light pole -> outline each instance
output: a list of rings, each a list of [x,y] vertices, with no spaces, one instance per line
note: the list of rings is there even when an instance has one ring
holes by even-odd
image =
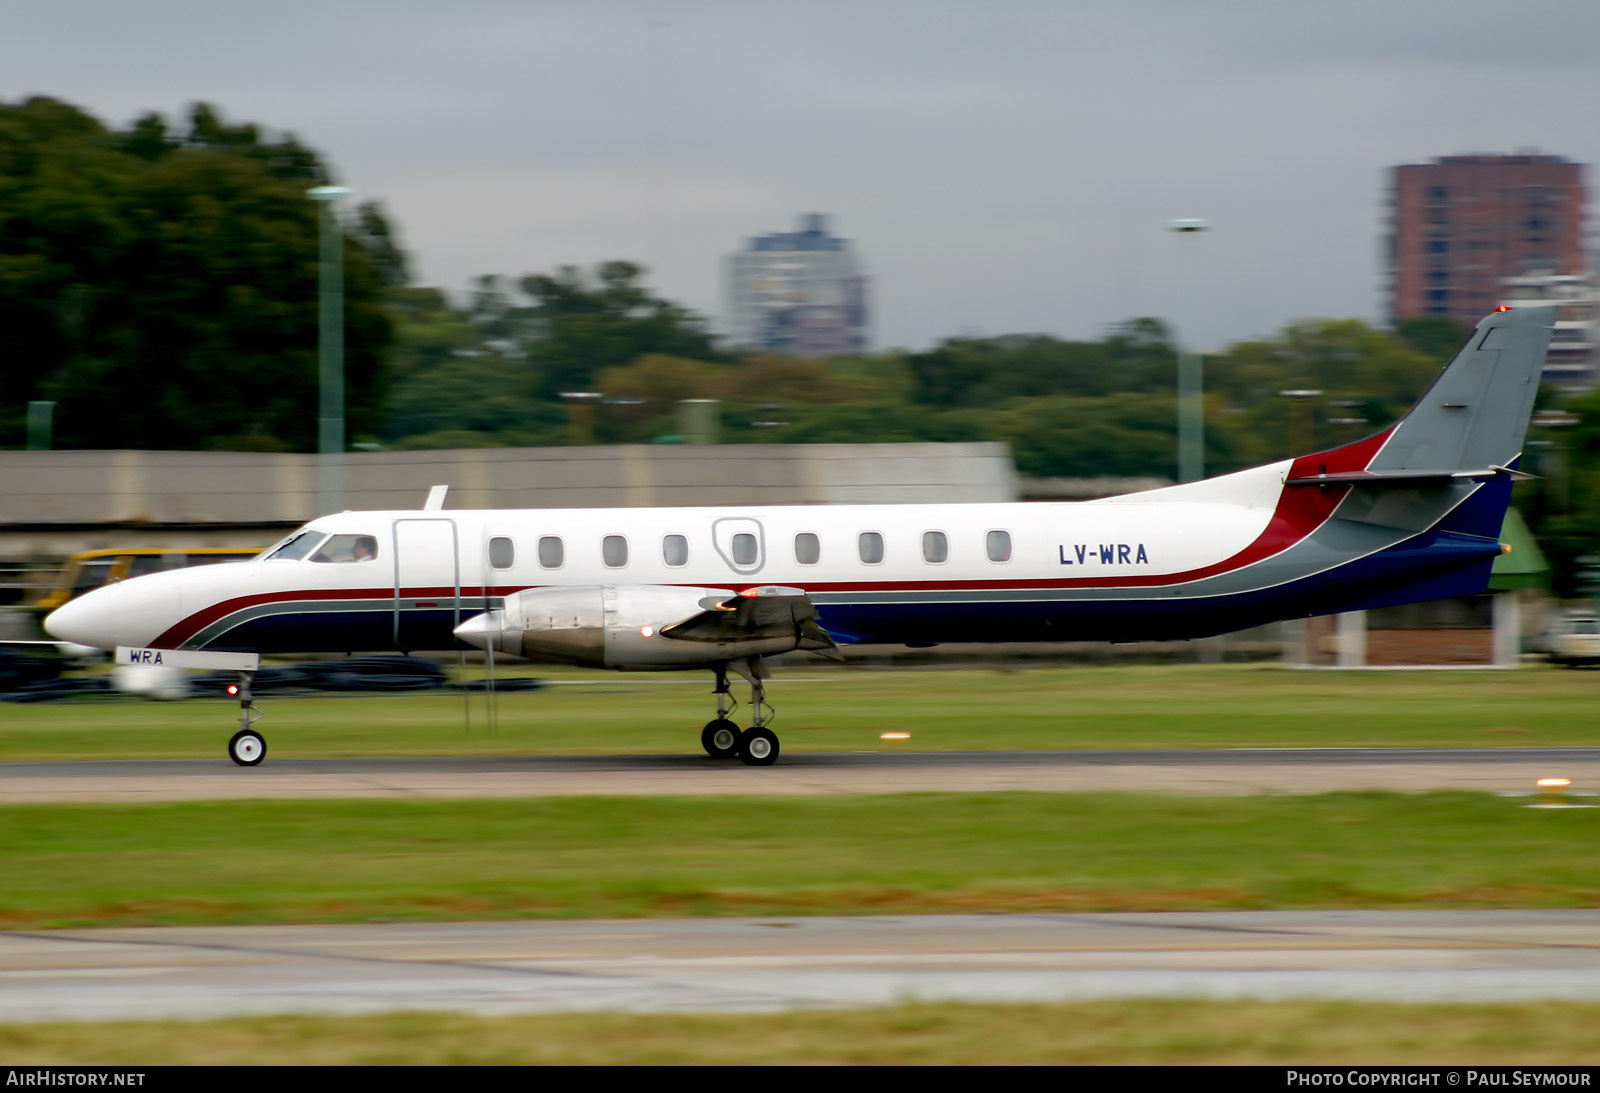
[[[1289,433],[1290,458],[1308,454],[1313,446],[1310,413],[1312,403],[1324,395],[1321,389],[1290,389],[1278,391],[1279,396],[1291,401],[1291,419]]]
[[[568,445],[573,446],[593,445],[594,441],[594,405],[602,401],[605,396],[600,392],[559,391],[559,397],[569,405],[569,427]]]
[[[336,209],[337,203],[351,192],[348,188],[334,186],[318,186],[307,191],[307,197],[320,204],[319,321],[319,508],[322,513],[338,511],[343,507],[343,463],[345,444],[344,378],[343,241]]]
[[[1192,331],[1189,339],[1180,338],[1177,383],[1178,409],[1178,438],[1177,481],[1182,482],[1196,481],[1204,477],[1204,417],[1202,361],[1199,353],[1189,346],[1193,336]],[[1184,218],[1171,221],[1168,229],[1181,236],[1197,236],[1209,229],[1209,223],[1202,219]]]
[[[30,401],[27,406],[27,429],[26,433],[28,450],[48,450],[52,448],[53,418],[56,403],[52,401]]]

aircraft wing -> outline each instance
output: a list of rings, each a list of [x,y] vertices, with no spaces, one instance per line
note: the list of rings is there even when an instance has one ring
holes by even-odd
[[[767,638],[796,637],[798,649],[817,652],[835,659],[843,659],[834,641],[816,620],[816,609],[803,589],[783,586],[757,586],[726,598],[708,597],[701,601],[702,612],[660,629],[661,636],[681,640],[711,642],[731,642]]]

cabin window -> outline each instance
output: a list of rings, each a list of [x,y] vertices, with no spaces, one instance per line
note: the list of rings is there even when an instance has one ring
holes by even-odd
[[[490,566],[495,569],[504,570],[512,567],[515,560],[515,549],[513,540],[509,537],[498,536],[490,538],[488,546],[488,558]]]
[[[377,542],[374,536],[361,534],[331,535],[316,552],[310,556],[311,561],[321,563],[343,563],[371,561],[377,557]]]
[[[732,536],[731,545],[731,552],[734,564],[740,566],[751,566],[756,564],[758,555],[758,548],[756,536],[750,533],[738,533]]]
[[[861,561],[866,564],[880,564],[884,558],[884,543],[882,535],[877,532],[862,532],[858,537],[858,553]]]
[[[289,539],[270,554],[268,558],[286,560],[298,560],[304,558],[325,537],[323,532],[307,530]]]
[[[999,530],[992,530],[987,533],[986,540],[986,550],[988,559],[992,562],[1006,562],[1010,560],[1012,551],[1011,537],[1009,531]]]
[[[803,565],[816,565],[820,559],[820,538],[814,533],[804,532],[796,534],[794,542],[794,549],[796,562]]]
[[[946,534],[941,531],[926,531],[922,537],[922,551],[925,562],[932,564],[942,564],[948,560],[948,543]]]
[[[628,546],[626,538],[620,535],[609,535],[604,537],[602,545],[602,558],[605,566],[611,568],[620,568],[626,566],[628,562]]]
[[[669,534],[664,537],[662,542],[663,560],[668,567],[680,567],[686,565],[688,561],[688,545],[686,537],[680,534]]]
[[[564,546],[563,541],[560,537],[552,536],[544,536],[539,539],[538,546],[538,554],[540,565],[545,568],[560,568],[564,562]]]

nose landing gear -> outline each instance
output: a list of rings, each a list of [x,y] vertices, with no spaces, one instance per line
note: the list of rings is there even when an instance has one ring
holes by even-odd
[[[265,715],[254,707],[251,685],[254,672],[240,671],[239,682],[232,690],[239,700],[241,728],[231,738],[228,745],[228,755],[237,765],[249,767],[260,765],[267,751],[263,736],[251,727]]]

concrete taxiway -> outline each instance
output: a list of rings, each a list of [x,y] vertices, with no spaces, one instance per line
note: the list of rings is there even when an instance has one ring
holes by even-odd
[[[1532,791],[1537,778],[1569,777],[1574,794],[1600,789],[1600,747],[1452,749],[1218,749],[1098,751],[786,753],[774,767],[756,768],[696,755],[507,757],[268,758],[259,768],[239,768],[225,760],[33,762],[0,764],[0,803],[335,797],[407,797],[430,798],[602,795],[783,795],[998,791],[1131,791],[1170,794],[1300,794],[1352,789],[1415,791],[1458,789],[1511,793]]]
[[[1044,1001],[1143,996],[1275,999],[1301,997],[1400,1001],[1600,999],[1600,911],[1265,912],[502,922],[72,930],[0,933],[0,1022],[72,1019],[189,1018],[294,1012],[344,1014],[421,1010],[500,1014],[582,1010],[667,1011],[768,1011],[804,1007],[881,1005],[905,1000]]]

